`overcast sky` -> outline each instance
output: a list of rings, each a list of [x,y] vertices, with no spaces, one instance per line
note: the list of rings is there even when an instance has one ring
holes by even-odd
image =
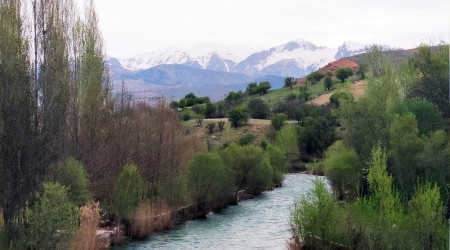
[[[296,38],[303,38],[316,44],[336,48],[345,41],[352,41],[364,44],[376,43],[405,48],[415,47],[422,42],[450,41],[450,0],[299,0],[128,0],[94,0],[99,16],[99,24],[106,46],[107,55],[122,56],[143,53],[174,45],[185,45],[209,42],[230,45],[251,45],[261,47],[269,47],[285,43]]]

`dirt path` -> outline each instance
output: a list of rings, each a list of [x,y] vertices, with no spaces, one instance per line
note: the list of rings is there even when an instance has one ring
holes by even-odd
[[[352,91],[355,98],[357,99],[364,94],[364,88],[365,82],[363,81],[357,81],[357,82],[351,85]],[[317,105],[321,105],[326,104],[330,102],[330,98],[335,92],[335,90],[328,93],[321,95],[310,101],[313,104]]]

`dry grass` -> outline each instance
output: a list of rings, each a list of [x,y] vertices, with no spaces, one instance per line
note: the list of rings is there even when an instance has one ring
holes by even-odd
[[[163,203],[153,204],[149,202],[142,202],[131,217],[130,222],[129,230],[128,234],[134,238],[143,239],[149,237],[153,233],[159,231],[165,230],[170,228],[172,224],[171,217],[171,212],[167,204]]]
[[[100,217],[99,216],[99,202],[90,204],[89,204],[80,208],[80,229],[73,239],[71,243],[71,249],[97,249],[96,240],[96,233],[98,226]]]

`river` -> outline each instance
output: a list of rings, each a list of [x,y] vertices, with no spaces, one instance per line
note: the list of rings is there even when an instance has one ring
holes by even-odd
[[[216,249],[287,249],[287,242],[291,236],[289,221],[290,210],[294,201],[306,193],[312,187],[314,179],[323,177],[301,174],[286,174],[282,187],[264,193],[253,199],[240,202],[237,206],[230,206],[218,213],[210,213],[206,219],[193,220],[189,221],[182,225],[175,227],[170,230],[156,234],[144,241],[133,241],[126,245],[116,249]]]

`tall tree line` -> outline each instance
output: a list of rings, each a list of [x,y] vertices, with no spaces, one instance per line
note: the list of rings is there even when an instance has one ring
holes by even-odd
[[[0,7],[0,206],[5,224],[6,235],[9,239],[16,235],[24,223],[25,209],[29,203],[33,203],[34,193],[46,176],[50,166],[70,155],[85,160],[82,149],[98,147],[99,142],[97,138],[101,117],[111,105],[110,88],[106,72],[101,38],[97,24],[97,18],[92,1],[86,1],[83,18],[75,12],[76,8],[72,0],[35,0],[31,2],[19,0],[0,0]]]

